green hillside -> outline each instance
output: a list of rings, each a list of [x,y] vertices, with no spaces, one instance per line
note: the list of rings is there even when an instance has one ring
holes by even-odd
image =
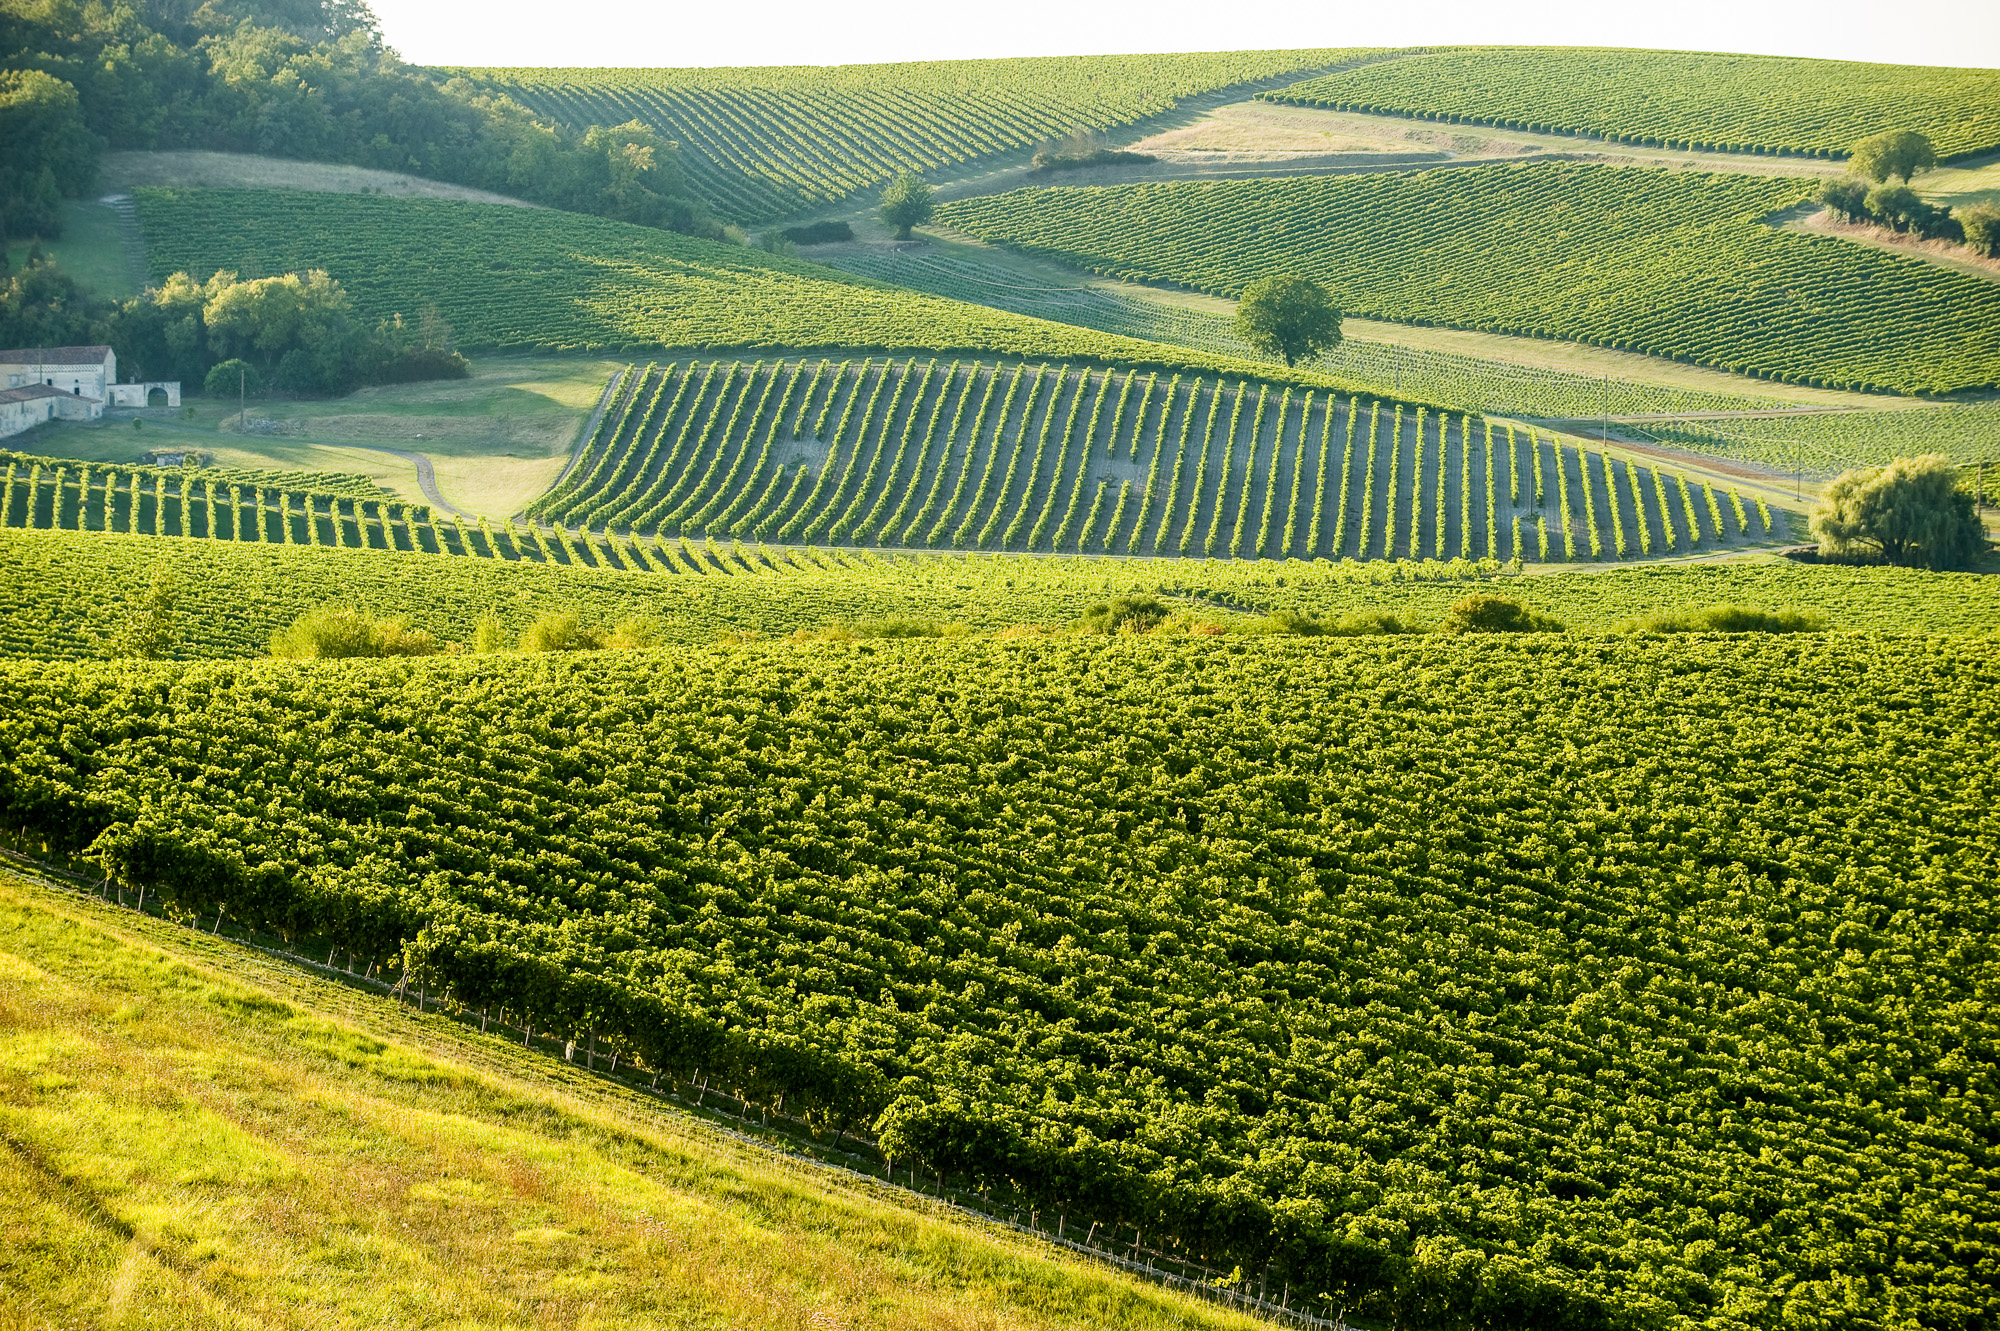
[[[830,1131],[866,1128],[884,1153],[987,1205],[1065,1211],[1069,1226],[1140,1224],[1167,1269],[1242,1267],[1253,1285],[1381,1323],[1502,1327],[1979,1326],[1991,1240],[1969,1223],[1995,1181],[1984,1135],[1994,1085],[1990,880],[2000,867],[1988,642],[1865,634],[1694,640],[1146,641],[804,645],[416,664],[0,665],[0,800],[23,832],[102,859],[117,887],[176,911],[284,932],[303,953],[392,965],[425,991],[692,1087],[704,1082]]]
[[[1912,129],[1929,135],[1940,157],[1970,155],[2000,146],[2000,71],[1731,54],[1613,49],[1500,47],[1449,49],[1346,70],[1262,94],[1271,100],[1541,132],[1572,132],[1631,143],[1730,152],[1798,153],[1841,158],[1857,139],[1887,129]]]
[[[467,348],[589,350],[647,348],[790,347],[910,348],[1109,359],[1129,363],[1237,368],[1238,361],[898,290],[850,274],[737,246],[573,213],[394,196],[265,190],[135,190],[150,265],[156,280],[180,270],[202,277],[223,269],[251,276],[323,268],[346,286],[363,316],[408,316],[433,301]]]
[[[1427,409],[1261,382],[1047,364],[1014,366],[910,359],[686,364],[635,374],[569,477],[529,509],[536,516],[586,528],[838,545],[1253,558],[1483,558],[1537,561],[1639,557],[1767,542],[1779,535],[1770,514],[1739,495],[1605,457],[1539,432]]]
[[[1271,272],[1302,272],[1323,280],[1350,314],[1587,342],[1786,380],[1838,387],[1939,392],[2000,384],[2000,285],[1831,237],[1781,231],[1759,220],[1804,199],[1810,188],[1798,181],[1565,163],[1339,177],[1026,190],[944,204],[938,221],[980,238],[1062,258],[1099,273],[1232,295]]]
[[[0,872],[0,1272],[0,1321],[23,1328],[142,1326],[167,1331],[301,1331],[332,1326],[515,1328],[597,1324],[651,1331],[697,1327],[862,1327],[890,1331],[1006,1326],[1027,1331],[1175,1326],[1246,1331],[1259,1322],[1071,1258],[1046,1243],[965,1222],[866,1179],[811,1170],[735,1140],[637,1083],[617,1084],[499,1032],[397,1002],[349,974],[281,962],[241,945],[228,921],[191,928],[29,882]]]
[[[927,172],[1025,148],[1080,128],[1111,129],[1166,111],[1176,103],[1211,90],[1335,65],[1370,54],[1356,49],[1030,58],[835,66],[675,69],[615,68],[524,68],[455,70],[557,122],[580,126],[641,120],[678,144],[689,179],[726,217],[752,224],[836,201],[906,171]]]

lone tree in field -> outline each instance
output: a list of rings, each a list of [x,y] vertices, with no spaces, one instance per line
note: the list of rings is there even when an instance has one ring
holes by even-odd
[[[1878,557],[1894,564],[1922,564],[1934,570],[1964,567],[1985,546],[1984,529],[1974,510],[1973,496],[1959,486],[1957,470],[1947,455],[1935,454],[1895,460],[1885,467],[1856,469],[1842,474],[1829,484],[1809,520],[1821,554],[1833,557]]]
[[[910,240],[913,227],[929,221],[934,211],[933,188],[913,173],[903,173],[885,189],[881,201],[881,214],[885,222],[896,229],[896,239]]]
[[[1935,167],[1937,163],[1931,142],[1924,134],[1906,130],[1894,130],[1876,134],[1858,141],[1849,150],[1850,167],[1853,172],[1879,183],[1895,177],[1908,182],[1917,172]]]
[[[1274,276],[1249,284],[1239,302],[1235,322],[1238,333],[1258,352],[1280,356],[1289,368],[1302,359],[1310,359],[1340,344],[1342,313],[1333,304],[1325,287],[1312,279],[1295,276]]]

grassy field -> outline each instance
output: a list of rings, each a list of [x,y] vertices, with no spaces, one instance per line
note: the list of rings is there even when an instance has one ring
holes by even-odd
[[[293,1327],[352,1325],[905,1328],[1246,1327],[1253,1322],[1058,1256],[1038,1244],[957,1223],[905,1196],[785,1161],[707,1130],[695,1119],[497,1036],[369,994],[194,930],[0,874],[0,1326]]]
[[[1495,47],[1450,49],[1342,71],[1264,95],[1275,100],[1537,131],[1558,130],[1621,141],[1740,152],[1793,153],[1840,158],[1856,139],[1891,126],[1927,132],[1942,157],[2000,148],[2000,74],[1995,71],[1692,52]]]
[[[211,452],[218,464],[282,470],[339,471],[369,476],[412,503],[425,503],[414,465],[382,449],[429,455],[445,499],[467,512],[499,518],[517,512],[556,479],[616,363],[584,357],[476,356],[469,380],[364,388],[345,398],[323,401],[258,400],[249,404],[249,430],[240,427],[236,403],[190,397],[190,414],[148,420],[135,431],[127,420],[52,423],[13,443],[45,456],[128,464],[147,451],[189,446]]]
[[[1370,53],[1345,49],[1176,55],[1094,56],[813,67],[677,69],[491,69],[462,71],[552,119],[580,126],[642,120],[679,145],[691,181],[727,218],[752,224],[841,200],[905,171],[932,172],[1022,150],[1080,128],[1107,129],[1140,121],[1214,88],[1279,79],[1291,72],[1332,67]]]
[[[979,238],[1061,258],[1104,274],[1231,295],[1274,268],[1304,272],[1327,282],[1344,309],[1365,317],[1549,337],[1629,349],[1780,379],[1835,387],[1940,392],[2000,384],[2000,286],[1908,258],[1762,225],[1760,219],[1800,201],[1806,186],[1793,180],[1570,164],[1536,164],[1329,178],[1032,190],[944,204],[937,220]]]
[[[139,266],[120,230],[119,216],[113,209],[93,199],[66,200],[59,206],[64,231],[60,237],[41,241],[43,252],[83,285],[99,295],[116,298],[128,297],[139,292]],[[17,271],[24,264],[33,241],[14,239],[5,242],[9,271]]]
[[[530,512],[582,528],[885,547],[1277,558],[1576,560],[1726,549],[1785,538],[1754,499],[1608,460],[1565,439],[1399,403],[1294,391],[1280,384],[1074,367],[908,359],[684,364],[637,375],[568,480]]]

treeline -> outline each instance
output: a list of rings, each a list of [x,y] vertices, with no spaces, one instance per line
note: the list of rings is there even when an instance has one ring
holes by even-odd
[[[1956,209],[1928,202],[1909,187],[1914,175],[1937,166],[1937,156],[1928,137],[1913,131],[1897,130],[1875,134],[1856,143],[1849,151],[1850,175],[1823,182],[1817,198],[1834,215],[1852,223],[1870,222],[1925,239],[1943,239],[1961,242],[1978,254],[1990,257],[2000,254],[2000,206],[1984,200]]]
[[[60,200],[89,190],[105,149],[210,149],[392,170],[514,195],[551,206],[696,234],[719,234],[719,228],[685,182],[675,146],[640,123],[582,129],[543,123],[510,98],[404,64],[384,43],[371,11],[355,0],[211,0],[197,7],[180,0],[83,4],[75,0],[5,0],[0,5],[0,208],[0,235],[53,237],[61,231]]]
[[[210,393],[260,393],[268,387],[293,396],[337,396],[364,385],[467,377],[470,365],[455,349],[452,326],[428,303],[408,321],[400,314],[372,322],[359,314],[343,285],[320,270],[242,281],[235,272],[219,272],[200,282],[184,272],[122,304],[98,297],[33,248],[21,271],[9,273],[0,258],[0,346],[112,345],[120,359],[120,373],[129,380],[175,380]]]

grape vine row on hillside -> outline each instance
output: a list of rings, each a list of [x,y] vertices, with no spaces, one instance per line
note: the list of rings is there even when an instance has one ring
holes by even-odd
[[[1793,153],[1840,158],[1857,139],[1887,129],[1912,129],[1930,136],[1941,158],[2000,148],[2000,71],[1732,54],[1580,48],[1462,48],[1349,69],[1260,95],[1270,100],[1540,132],[1579,133],[1633,144],[1726,152]]]
[[[2000,385],[2000,284],[1907,257],[1766,225],[1760,220],[1809,196],[1801,181],[1567,162],[1332,177],[1023,190],[941,204],[937,220],[983,239],[1057,257],[1110,277],[1177,284],[1228,296],[1273,270],[1320,278],[1349,314],[1587,342],[1783,380],[1835,387],[1937,393]]]
[[[869,65],[703,69],[617,68],[496,68],[459,71],[547,118],[579,127],[641,121],[678,145],[689,180],[725,217],[754,224],[834,202],[905,172],[925,173],[1036,145],[1079,129],[1111,129],[1160,113],[1186,98],[1218,88],[1341,64],[1371,54],[1361,50],[1300,50],[919,62]]]
[[[1074,553],[1084,549],[1155,555],[1199,553],[1257,558],[1536,558],[1512,543],[1513,518],[1544,506],[1520,477],[1540,465],[1576,474],[1580,522],[1610,504],[1629,528],[1664,534],[1685,516],[1648,493],[1629,494],[1624,473],[1541,431],[1505,453],[1483,447],[1484,420],[1419,408],[1406,430],[1399,415],[1360,463],[1330,440],[1349,437],[1351,415],[1379,416],[1376,400],[1338,394],[1296,396],[1283,384],[1071,366],[909,360],[876,362],[676,363],[638,373],[615,426],[602,431],[562,484],[529,508],[536,519],[565,524],[658,536]],[[1718,539],[1729,545],[1773,539],[1760,525],[1727,522]],[[919,521],[897,520],[920,502]]]
[[[1992,880],[2000,870],[1992,652],[1979,641],[1865,635],[1604,641],[962,643],[678,650],[572,660],[154,666],[0,664],[0,813],[10,830],[102,864],[108,890],[144,889],[175,913],[232,919],[355,956],[459,1002],[803,1118],[822,1132],[869,1131],[882,1155],[1004,1199],[1145,1228],[1154,1247],[1215,1268],[1266,1271],[1311,1307],[1386,1322],[1518,1330],[1979,1327],[1997,1289],[1980,1216],[1995,1183],[1985,1114],[1996,1084]]]

